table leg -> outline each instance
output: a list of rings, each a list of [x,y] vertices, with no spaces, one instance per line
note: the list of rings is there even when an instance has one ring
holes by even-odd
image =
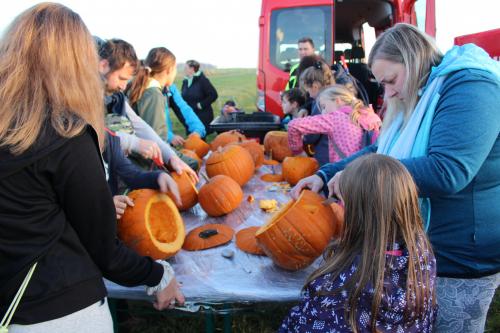
[[[226,311],[224,315],[223,316],[223,333],[231,333],[232,331],[232,315],[230,311]],[[224,308],[225,310],[229,310],[231,307],[230,305],[226,304],[225,303]]]
[[[113,329],[114,333],[118,333],[119,331],[119,327],[117,319],[117,310],[116,299],[110,298],[108,298],[108,304],[112,318],[113,324]]]
[[[205,313],[205,333],[214,333],[215,331],[215,321],[214,314],[212,310],[210,310]]]

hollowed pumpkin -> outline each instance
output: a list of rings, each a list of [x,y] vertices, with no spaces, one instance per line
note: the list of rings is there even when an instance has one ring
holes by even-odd
[[[219,147],[223,147],[231,143],[237,143],[246,140],[245,136],[239,132],[235,130],[231,130],[231,131],[221,133],[215,137],[210,146],[212,151],[216,151]]]
[[[210,145],[203,140],[201,138],[199,134],[197,133],[191,133],[185,141],[183,147],[186,149],[194,151],[198,156],[198,157],[202,159],[208,152],[210,149]]]
[[[240,230],[236,235],[236,246],[241,250],[248,253],[258,255],[265,255],[264,251],[258,246],[257,241],[255,236],[256,232],[260,227],[250,227]]]
[[[271,159],[278,160],[276,161],[282,162],[285,157],[292,156],[292,153],[289,147],[288,140],[288,136],[287,132],[277,131],[271,131],[266,134],[264,141],[265,152],[271,156]]]
[[[146,189],[131,191],[128,195],[134,202],[134,207],[127,207],[120,221],[118,221],[118,236],[126,245],[142,255],[151,257],[154,259],[161,259],[170,257],[176,254],[181,248],[184,241],[185,233],[184,223],[174,202],[166,195],[154,190]]]
[[[198,201],[198,190],[196,189],[194,181],[189,176],[185,171],[180,175],[176,173],[172,173],[171,175],[178,187],[182,203],[181,205],[177,205],[177,207],[180,211],[184,211],[189,209],[196,205]],[[167,194],[173,199],[173,195],[170,193]]]
[[[207,160],[206,165],[207,176],[212,177],[218,175],[225,175],[230,177],[235,180],[238,184],[242,186],[250,180],[254,174],[255,168],[253,160],[249,152],[244,148],[238,145],[230,145],[213,152]]]
[[[256,238],[260,247],[273,261],[277,265],[288,270],[297,270],[308,266],[318,257],[322,254],[332,237],[336,237],[340,230],[340,221],[337,221],[330,207],[322,205],[324,198],[312,191],[304,190],[297,200],[291,200],[282,208],[263,226],[256,233]]]
[[[210,216],[216,217],[224,215],[229,213],[236,209],[241,203],[243,199],[243,192],[239,184],[229,177],[224,175],[217,175],[209,180],[208,183],[201,187],[198,196],[199,202],[204,211]]]
[[[234,230],[228,226],[220,224],[208,224],[196,228],[190,231],[186,237],[183,247],[184,250],[193,251],[202,250],[211,248],[225,244],[231,241],[234,234]]]
[[[287,157],[283,160],[282,167],[282,172],[284,180],[292,185],[296,185],[300,180],[304,178],[312,175],[319,169],[319,165],[316,159],[314,158],[302,156],[298,156],[294,157]]]
[[[185,149],[181,149],[180,152],[185,155],[191,158],[196,160],[198,164],[198,167],[196,171],[199,171],[202,165],[203,161],[193,150]]]

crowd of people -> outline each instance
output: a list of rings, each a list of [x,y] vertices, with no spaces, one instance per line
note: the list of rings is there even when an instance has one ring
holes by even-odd
[[[399,24],[381,34],[370,52],[368,64],[375,78],[384,88],[385,112],[382,119],[365,98],[366,93],[344,65],[331,68],[316,52],[311,38],[298,40],[300,62],[292,68],[289,81],[282,94],[283,126],[288,132],[290,150],[295,154],[310,154],[322,168],[314,175],[299,181],[290,194],[296,199],[305,188],[334,197],[344,209],[345,224],[340,238],[331,242],[318,269],[304,282],[302,301],[290,311],[280,327],[280,332],[330,331],[355,332],[479,332],[484,328],[488,308],[500,280],[500,208],[500,114],[495,110],[500,103],[500,65],[477,46],[465,45],[441,54],[432,39],[411,25]],[[78,14],[63,5],[43,2],[23,12],[13,21],[0,40],[0,275],[0,311],[10,332],[112,332],[112,324],[103,277],[125,286],[146,285],[146,292],[156,298],[154,307],[161,310],[184,304],[184,297],[169,262],[139,256],[116,238],[116,221],[133,202],[119,188],[151,188],[170,193],[179,204],[181,199],[176,183],[166,171],[145,171],[141,166],[164,165],[176,173],[186,172],[196,180],[197,162],[174,148],[184,143],[183,135],[173,132],[170,110],[177,116],[188,134],[197,133],[202,139],[211,133],[212,105],[218,93],[195,60],[186,61],[181,91],[173,84],[177,73],[176,56],[164,46],[151,49],[146,58],[140,62],[132,45],[121,39],[102,40],[92,36]],[[241,112],[233,101],[226,101],[220,114]],[[13,305],[20,289],[25,293],[18,305]]]

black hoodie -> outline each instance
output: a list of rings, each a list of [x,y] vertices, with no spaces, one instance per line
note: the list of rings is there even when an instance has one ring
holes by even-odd
[[[125,286],[147,285],[153,286],[158,284],[163,273],[162,266],[147,258],[142,257],[125,247],[116,237],[116,221],[114,205],[106,181],[95,131],[89,126],[81,135],[68,139],[58,136],[48,124],[33,146],[23,154],[14,157],[6,148],[0,148],[0,315],[5,312],[31,265],[38,262],[36,269],[12,321],[18,324],[31,324],[59,318],[87,307],[105,297],[106,292],[102,276]]]

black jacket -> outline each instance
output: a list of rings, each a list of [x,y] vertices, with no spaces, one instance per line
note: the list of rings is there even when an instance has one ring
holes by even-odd
[[[116,237],[116,221],[114,205],[105,177],[95,131],[89,126],[81,135],[68,139],[59,137],[49,124],[33,147],[19,156],[12,156],[6,148],[0,148],[0,314],[4,313],[15,295],[30,266],[38,260],[38,265],[27,288],[13,319],[13,323],[31,324],[58,318],[82,309],[102,299],[106,294],[102,276],[125,286],[147,285],[152,286],[158,284],[163,273],[162,267],[151,259],[142,257],[125,247]]]
[[[193,77],[192,83],[188,88],[188,83],[187,79],[184,79],[182,84],[181,93],[183,98],[193,110],[205,126],[207,134],[211,133],[209,125],[214,118],[213,111],[211,104],[217,100],[218,96],[217,91],[202,71],[199,75]],[[201,110],[197,105],[199,102],[201,106]]]

